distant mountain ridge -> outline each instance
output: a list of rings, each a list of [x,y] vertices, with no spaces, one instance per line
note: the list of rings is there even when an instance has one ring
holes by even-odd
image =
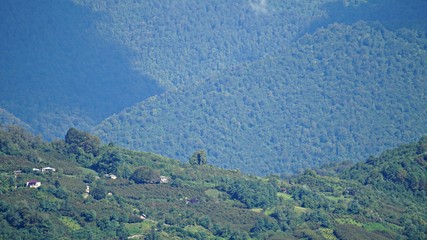
[[[405,139],[409,141],[426,132],[427,106],[426,96],[427,86],[425,65],[427,60],[424,36],[408,30],[393,32],[379,25],[371,25],[365,22],[359,22],[353,25],[334,24],[305,36],[280,54],[270,55],[258,61],[233,67],[201,83],[180,91],[170,92],[126,110],[105,120],[95,128],[95,133],[105,140],[140,149],[162,153],[168,156],[186,159],[194,149],[206,148],[213,164],[229,168],[236,168],[257,174],[298,172],[307,167],[319,166],[326,162],[361,159],[400,143]]]
[[[4,109],[0,108],[0,126],[1,126],[13,125],[20,126],[28,130],[31,130],[31,127],[9,112]]]
[[[2,53],[0,57],[0,106],[29,124],[36,132],[40,133],[47,139],[59,138],[72,126],[88,130],[105,118],[131,105],[163,91],[154,80],[145,75],[136,72],[132,67],[127,57],[132,53],[121,45],[102,37],[96,29],[95,22],[103,20],[108,22],[108,18],[99,13],[95,13],[68,0],[57,1],[53,0],[34,1],[12,0],[4,0],[0,7],[0,49]]]

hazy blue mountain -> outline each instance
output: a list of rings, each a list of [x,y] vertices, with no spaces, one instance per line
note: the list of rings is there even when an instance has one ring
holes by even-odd
[[[0,106],[29,124],[37,131],[49,139],[62,136],[70,126],[76,126],[84,129],[88,129],[106,117],[148,97],[161,91],[155,81],[135,71],[130,64],[128,57],[132,53],[119,44],[100,36],[94,25],[96,21],[103,19],[108,20],[100,14],[96,14],[87,9],[65,0],[44,0],[40,1],[6,0],[0,6],[0,69]]]
[[[169,89],[182,88],[200,82],[204,82],[207,78],[224,70],[235,64],[257,61],[266,54],[274,52],[286,47],[314,21],[319,20],[325,17],[326,12],[320,8],[321,4],[331,0],[294,2],[286,1],[251,1],[245,0],[229,1],[225,0],[213,1],[205,1],[191,0],[158,2],[154,0],[144,1],[134,1],[74,0],[74,2],[90,7],[93,11],[103,13],[111,17],[111,23],[99,22],[98,27],[105,37],[109,37],[123,43],[135,52],[133,60],[136,69],[148,74]]]
[[[28,130],[32,130],[30,126],[22,121],[12,114],[4,109],[0,108],[0,126],[13,125],[20,126]]]
[[[180,91],[172,91],[128,109],[103,121],[94,131],[105,140],[140,149],[158,152],[185,160],[195,149],[206,148],[213,164],[231,168],[236,168],[253,173],[286,172],[297,172],[309,166],[318,166],[328,161],[347,160],[361,160],[381,150],[418,137],[426,131],[427,104],[426,97],[427,85],[425,68],[427,57],[424,47],[427,42],[423,36],[409,30],[391,31],[378,24],[373,26],[363,21],[352,25],[334,24],[302,37],[280,53],[268,56],[256,62],[236,66],[201,83]]]
[[[111,22],[98,22],[97,27],[107,38],[115,39],[134,51],[133,63],[138,70],[153,77],[165,87],[173,89],[192,85],[196,82],[203,82],[213,74],[217,74],[235,64],[257,61],[266,54],[274,53],[289,47],[290,43],[304,34],[322,26],[337,22],[352,24],[361,20],[373,22],[378,21],[387,27],[395,29],[403,27],[427,30],[426,12],[427,4],[422,0],[403,1],[399,0],[371,0],[367,1],[353,0],[288,1],[268,0],[239,0],[230,2],[225,0],[211,2],[192,0],[158,2],[153,0],[136,1],[72,0],[82,5],[90,7],[93,11],[105,14],[111,18]]]

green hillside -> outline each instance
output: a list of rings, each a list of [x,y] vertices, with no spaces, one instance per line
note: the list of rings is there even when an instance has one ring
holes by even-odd
[[[225,170],[209,165],[209,160],[184,163],[151,153],[134,152],[110,145],[102,145],[97,137],[75,129],[70,129],[63,140],[45,142],[17,127],[3,127],[0,131],[0,215],[0,239],[126,239],[130,237],[138,239],[425,239],[427,214],[424,204],[426,200],[427,166],[426,137],[415,143],[404,145],[333,175],[319,175],[312,169],[284,180],[274,175],[264,178],[245,175],[237,171]],[[28,188],[27,183],[41,183],[38,188]],[[202,151],[195,153],[198,158],[204,158]],[[391,166],[401,167],[396,171],[387,169]],[[407,171],[407,175],[401,173],[402,169]]]

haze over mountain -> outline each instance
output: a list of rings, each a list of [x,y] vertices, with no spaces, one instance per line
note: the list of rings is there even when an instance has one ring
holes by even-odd
[[[0,108],[0,125],[4,126],[7,125],[11,125],[20,126],[28,130],[32,130],[30,126],[14,116],[14,115],[10,113],[4,109]]]
[[[158,152],[184,160],[196,149],[206,149],[213,164],[259,174],[289,172],[298,172],[309,166],[318,166],[325,162],[351,159],[359,160],[402,142],[414,139],[426,132],[426,97],[427,85],[426,76],[425,25],[410,24],[416,15],[419,23],[425,18],[419,15],[419,9],[426,9],[426,3],[412,1],[406,9],[412,14],[398,14],[400,22],[391,16],[401,2],[370,1],[366,3],[344,5],[333,1],[318,3],[299,1],[299,3],[262,1],[262,11],[247,1],[212,5],[191,0],[179,5],[160,5],[147,1],[143,3],[110,4],[96,9],[110,13],[115,23],[108,31],[117,33],[119,40],[139,53],[135,61],[141,71],[146,71],[162,81],[162,85],[176,87],[160,96],[141,103],[105,120],[94,130],[103,139],[134,148]],[[386,7],[388,14],[373,16]],[[348,20],[335,12],[347,11]],[[149,41],[143,36],[157,37],[158,41]],[[150,36],[150,29],[156,28],[157,32]],[[132,26],[142,21],[144,25]],[[125,9],[139,9],[130,12]]]
[[[133,69],[128,58],[131,52],[108,39],[101,37],[94,26],[95,22],[105,17],[68,1],[45,0],[41,1],[7,0],[0,5],[0,70],[0,106],[27,123],[38,133],[49,139],[62,136],[72,126],[88,129],[108,116],[161,91],[154,80],[138,73]]]
[[[0,7],[2,14],[0,30],[2,34],[1,50],[6,53],[0,57],[1,73],[0,106],[27,123],[37,132],[49,139],[63,136],[67,128],[73,126],[93,131],[105,141],[136,149],[161,153],[184,161],[197,149],[206,149],[212,164],[258,174],[299,172],[308,167],[344,160],[359,161],[384,149],[417,139],[427,132],[427,91],[426,54],[427,2],[419,0],[404,1],[396,0],[343,1],[339,0],[305,1],[195,1],[132,1],[66,0],[33,2],[8,1]]]

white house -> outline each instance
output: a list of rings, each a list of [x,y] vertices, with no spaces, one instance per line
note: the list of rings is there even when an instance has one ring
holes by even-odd
[[[39,188],[41,186],[41,182],[37,180],[31,180],[26,183],[26,187],[33,188]]]
[[[165,176],[160,176],[160,183],[168,183],[169,182],[169,178]]]
[[[55,168],[49,167],[44,167],[44,169],[43,167],[41,171],[44,172],[48,172],[49,171],[54,172],[57,170]]]
[[[110,178],[114,180],[117,179],[117,176],[113,174],[105,174],[105,177]]]

